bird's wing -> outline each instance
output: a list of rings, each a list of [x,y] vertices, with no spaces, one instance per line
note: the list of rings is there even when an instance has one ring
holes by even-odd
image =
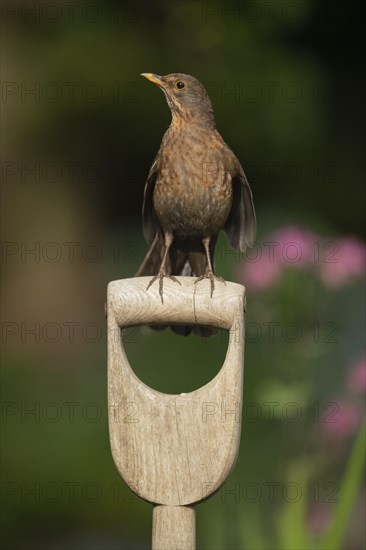
[[[150,245],[152,243],[158,231],[159,227],[155,211],[153,205],[153,194],[158,172],[158,165],[159,155],[157,155],[150,169],[144,190],[144,195],[142,211],[142,219],[143,233],[146,240]]]
[[[231,209],[224,228],[227,234],[231,246],[241,252],[245,252],[246,248],[255,241],[256,233],[256,216],[253,201],[253,195],[243,170],[239,162],[237,160],[237,168],[235,172],[231,172],[231,177],[233,193],[233,200]]]

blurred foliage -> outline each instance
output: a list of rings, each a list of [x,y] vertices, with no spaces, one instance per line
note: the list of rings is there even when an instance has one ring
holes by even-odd
[[[2,325],[3,333],[2,408],[3,547],[8,550],[149,548],[152,508],[132,494],[119,478],[109,450],[106,392],[106,331],[103,307],[107,282],[134,274],[147,249],[141,234],[140,217],[144,181],[171,116],[162,93],[138,76],[142,71],[191,73],[206,85],[214,106],[218,129],[242,162],[253,190],[258,216],[258,246],[278,238],[278,228],[297,228],[293,239],[298,243],[305,228],[314,235],[306,250],[316,242],[339,243],[340,262],[323,272],[325,256],[306,264],[282,265],[277,274],[270,263],[244,261],[230,250],[223,235],[217,244],[216,272],[248,286],[248,303],[242,444],[238,464],[223,488],[211,499],[197,507],[198,549],[362,548],[364,541],[364,487],[360,488],[362,453],[362,378],[355,389],[350,380],[365,351],[362,272],[356,259],[363,256],[360,238],[364,230],[363,137],[364,87],[359,64],[362,30],[358,10],[341,2],[304,1],[112,1],[40,2],[20,1],[2,2],[2,146],[3,262]],[[170,393],[193,390],[213,378],[226,353],[227,334],[223,332],[207,341],[142,328],[124,333],[128,356],[138,376],[151,386]],[[348,256],[340,254],[346,237],[356,250]],[[291,343],[293,323],[301,326],[301,338]],[[335,414],[336,424],[327,423],[328,415]],[[299,407],[302,416],[291,421]]]

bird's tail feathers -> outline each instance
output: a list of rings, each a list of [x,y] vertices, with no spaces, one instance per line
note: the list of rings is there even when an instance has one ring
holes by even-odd
[[[155,275],[159,270],[163,255],[163,244],[161,239],[157,233],[140,267],[135,276],[138,277],[153,275]]]
[[[199,252],[191,252],[183,256],[179,255],[179,261],[174,262],[174,256],[168,263],[169,273],[173,275],[195,277],[205,273],[206,265],[206,261],[203,253]],[[163,256],[164,248],[161,237],[157,233],[140,267],[135,276],[139,277],[152,275],[153,276],[158,273]],[[193,332],[199,336],[203,337],[207,337],[216,333],[218,329],[202,326],[176,325],[171,325],[172,332],[182,336],[187,336]],[[152,329],[160,331],[167,327],[164,325],[151,325]],[[182,264],[184,260],[183,268],[178,271],[178,269]]]

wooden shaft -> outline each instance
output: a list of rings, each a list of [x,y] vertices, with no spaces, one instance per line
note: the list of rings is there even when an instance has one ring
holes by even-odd
[[[195,511],[193,507],[187,506],[171,506],[159,505],[154,507],[153,514],[152,543],[152,550],[195,550],[196,546],[195,541],[196,537],[195,532]]]

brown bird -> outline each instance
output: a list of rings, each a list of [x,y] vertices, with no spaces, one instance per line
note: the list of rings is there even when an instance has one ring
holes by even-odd
[[[162,140],[160,148],[151,167],[144,190],[143,213],[143,232],[146,240],[151,246],[136,276],[154,275],[147,289],[158,279],[159,291],[163,303],[163,279],[167,277],[178,283],[174,275],[198,276],[197,282],[205,278],[210,278],[212,297],[216,280],[224,282],[222,278],[214,276],[214,251],[219,230],[224,229],[232,247],[242,252],[254,241],[256,232],[256,219],[251,190],[239,161],[216,129],[211,101],[203,85],[194,76],[178,73],[161,76],[151,73],[141,73],[145,78],[158,85],[164,93],[172,115],[172,121]],[[189,334],[191,327],[171,327],[180,334]],[[201,328],[200,334],[211,334],[213,329]]]

